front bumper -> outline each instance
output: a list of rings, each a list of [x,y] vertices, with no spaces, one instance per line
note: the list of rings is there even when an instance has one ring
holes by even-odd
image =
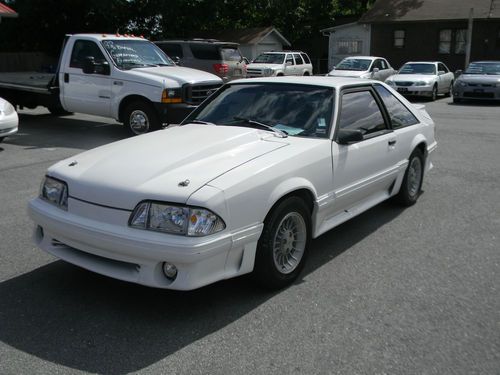
[[[161,123],[168,124],[179,124],[198,106],[185,103],[176,104],[160,103],[154,103],[155,108],[160,118]]]
[[[210,236],[198,238],[172,235],[131,228],[127,224],[130,212],[89,204],[70,198],[68,202],[68,211],[62,210],[36,197],[29,204],[29,214],[36,224],[34,242],[42,249],[63,260],[94,272],[118,279],[153,287],[181,290],[191,290],[221,280],[253,271],[256,247],[262,230],[262,224],[258,224],[233,232],[226,231]],[[174,264],[178,270],[177,277],[173,281],[163,276],[162,267],[164,261]]]
[[[494,100],[500,100],[500,87],[484,87],[480,85],[472,86],[463,86],[455,84],[453,88],[453,97],[456,99],[465,99]]]
[[[433,87],[434,86],[431,85],[427,86],[409,86],[405,87],[397,86],[392,86],[395,90],[399,92],[400,94],[410,96],[426,96],[431,97],[432,95]]]

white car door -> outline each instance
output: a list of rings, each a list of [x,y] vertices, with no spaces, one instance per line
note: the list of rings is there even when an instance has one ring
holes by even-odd
[[[395,152],[396,137],[383,113],[380,102],[374,90],[368,87],[346,90],[341,93],[339,113],[336,134],[337,141],[341,131],[361,131],[364,135],[361,141],[350,144],[339,144],[339,142],[332,142],[334,201],[330,213],[332,215],[351,210],[362,204],[382,200],[388,197],[389,188],[396,178],[398,171],[397,162],[399,157]]]
[[[293,56],[291,53],[287,53],[286,55],[285,62],[284,74],[287,75],[295,75],[295,65]]]
[[[454,77],[454,74],[450,72],[448,68],[442,63],[438,63],[437,65],[438,75],[438,88],[440,93],[446,93],[451,89],[451,85]]]
[[[60,74],[61,100],[65,109],[71,112],[78,112],[106,117],[110,117],[111,99],[111,90],[110,65],[99,46],[93,40],[77,39],[73,44],[70,58],[65,61],[65,65]],[[84,61],[89,57],[93,58],[96,65],[94,73],[83,73]]]

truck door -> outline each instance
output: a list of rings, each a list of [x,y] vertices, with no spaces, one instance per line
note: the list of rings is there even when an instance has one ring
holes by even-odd
[[[65,60],[63,69],[61,69],[59,80],[61,89],[61,102],[65,110],[72,112],[78,112],[106,117],[110,117],[111,99],[111,90],[110,65],[97,43],[91,40],[79,39],[74,42],[73,46],[69,45],[67,46],[72,49],[70,58]],[[84,73],[84,65],[89,63],[89,59],[92,61],[93,69]]]

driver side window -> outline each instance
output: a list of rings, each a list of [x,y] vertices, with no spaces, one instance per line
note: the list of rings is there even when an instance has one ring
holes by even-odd
[[[71,56],[70,65],[71,68],[77,68],[82,69],[86,57],[93,57],[96,63],[101,63],[106,61],[104,55],[99,48],[95,42],[86,40],[77,40],[74,44]]]
[[[377,103],[371,91],[369,90],[363,91],[347,92],[342,95],[341,104],[341,108],[339,120],[339,129],[360,130],[366,138],[367,135],[374,134],[387,129],[383,116]]]

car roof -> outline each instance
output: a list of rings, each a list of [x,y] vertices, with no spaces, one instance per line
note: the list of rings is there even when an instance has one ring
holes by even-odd
[[[443,62],[439,61],[408,61],[403,64],[403,65],[408,64],[436,64],[440,63],[444,64]]]
[[[482,60],[480,61],[473,61],[470,63],[490,63],[499,64],[500,62],[500,60]]]
[[[144,40],[149,41],[149,40],[141,36],[137,36],[130,34],[119,34],[99,33],[83,33],[79,34],[73,34],[70,36],[96,39],[100,41],[105,40]]]
[[[344,59],[368,59],[372,60],[379,59],[384,59],[385,61],[385,58],[374,56],[349,56]]]
[[[338,89],[347,86],[369,84],[375,83],[373,80],[364,79],[348,77],[313,76],[285,76],[281,77],[253,78],[240,79],[231,81],[231,84],[236,83],[283,83],[294,84],[309,85],[331,87]],[[382,83],[377,81],[376,81],[376,83]]]
[[[306,53],[302,51],[301,51],[283,50],[285,51],[270,51],[260,53],[262,54],[275,54],[292,53]]]

